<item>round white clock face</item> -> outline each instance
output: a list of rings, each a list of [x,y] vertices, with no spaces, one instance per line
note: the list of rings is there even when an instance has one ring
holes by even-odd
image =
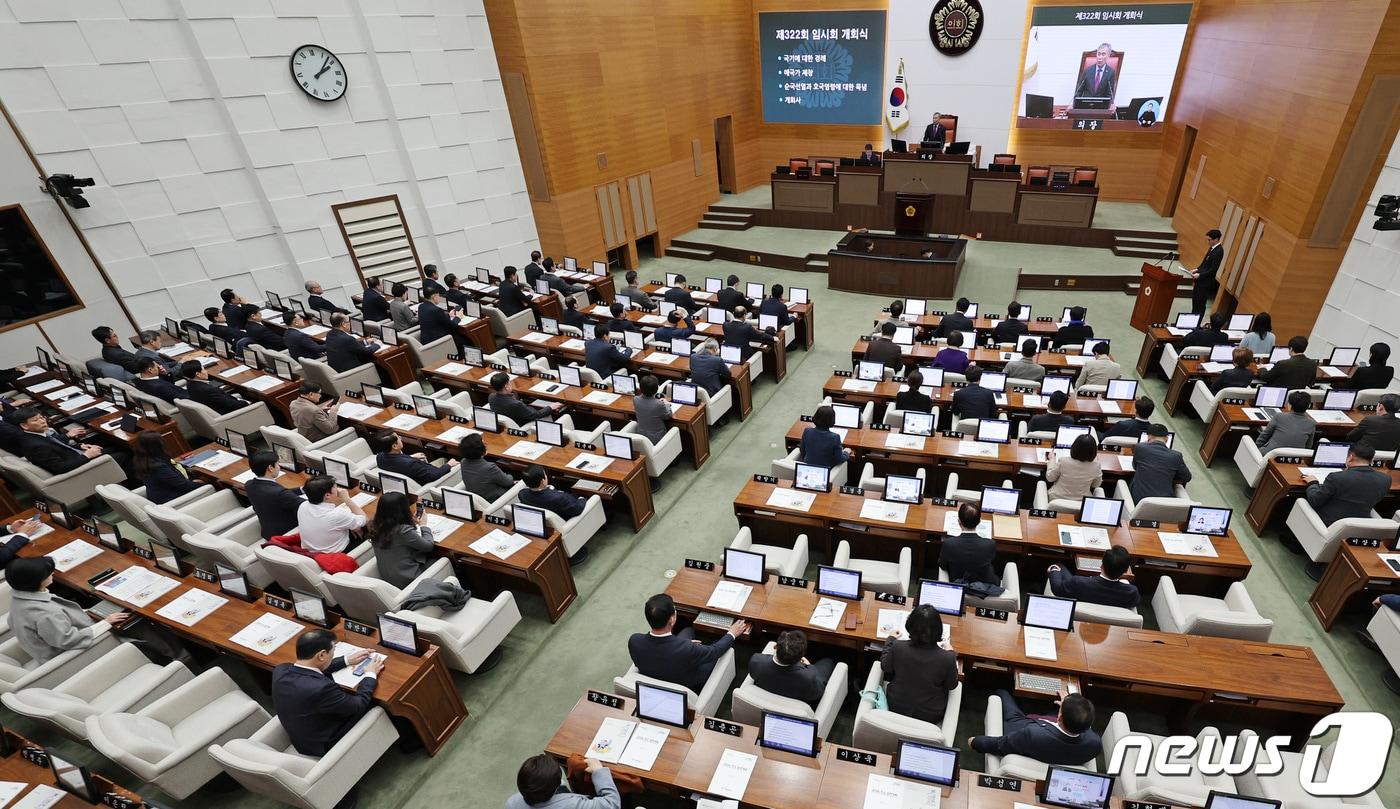
[[[313,98],[323,101],[332,101],[341,98],[347,90],[347,79],[345,68],[336,55],[319,45],[308,44],[297,48],[290,57],[289,65],[294,81],[306,93]]]

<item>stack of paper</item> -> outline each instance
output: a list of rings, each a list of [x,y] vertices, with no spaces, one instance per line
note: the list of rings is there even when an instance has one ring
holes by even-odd
[[[873,392],[876,388],[877,382],[852,378],[843,379],[842,388],[844,390],[858,392]]]
[[[29,388],[34,393],[42,393],[61,386],[65,383],[59,379],[51,379],[43,382],[35,384]],[[27,376],[34,372],[43,373],[43,370],[35,366],[25,375]]]
[[[530,332],[518,338],[523,342],[538,343],[542,343],[548,341],[552,335],[542,332]]]
[[[756,755],[726,748],[720,759],[706,792],[737,800],[741,800],[758,759]]]
[[[645,362],[652,364],[670,365],[680,358],[676,355],[655,350],[647,356]]]
[[[585,349],[586,345],[583,340],[576,338],[571,338],[560,343],[560,347],[566,350],[581,351]]]
[[[240,363],[229,367],[217,372],[218,375],[226,377],[233,377],[248,371],[252,370],[250,367]]]
[[[1024,394],[1022,397],[1022,406],[1037,408],[1045,406],[1046,397],[1038,394]]]
[[[1334,378],[1346,376],[1345,372],[1333,366],[1322,366],[1319,370],[1325,375],[1330,378]]]
[[[617,394],[599,390],[592,390],[583,397],[583,401],[595,404],[610,405],[617,401],[621,396]]]
[[[879,608],[878,623],[876,635],[879,639],[899,635],[903,632],[904,626],[910,611],[906,610]]]
[[[157,610],[157,614],[186,626],[192,626],[228,602],[227,598],[197,589],[190,589]]]
[[[59,408],[68,413],[72,413],[82,409],[98,401],[95,397],[84,394],[73,398],[69,399],[59,404]]]
[[[455,376],[464,375],[470,371],[470,367],[462,363],[454,362],[447,362],[437,368],[437,372],[446,375]]]
[[[1305,413],[1316,422],[1326,424],[1350,424],[1355,423],[1344,412],[1323,410],[1310,409]]]
[[[17,796],[29,787],[29,782],[0,781],[0,807],[6,806]]]
[[[1099,402],[1101,412],[1108,414],[1122,414],[1122,409],[1118,401],[1104,399]]]
[[[282,384],[285,380],[280,379],[274,376],[261,375],[241,382],[240,385],[260,391],[264,391]]]
[[[384,426],[393,429],[398,429],[411,430],[425,423],[428,419],[411,413],[400,413],[400,414],[386,421]]]
[[[366,506],[375,501],[376,495],[366,492],[359,492],[351,497],[352,502],[362,507]]]
[[[269,655],[302,631],[302,625],[274,614],[265,613],[229,638],[231,642],[265,655]]]
[[[97,586],[98,590],[110,596],[114,599],[140,607],[146,606],[159,597],[179,586],[180,580],[168,577],[148,568],[140,566],[133,566],[107,579]]]
[[[1023,628],[1024,638],[1024,652],[1027,657],[1044,659],[1053,661],[1057,659],[1055,636],[1054,631],[1048,628],[1027,626]]]
[[[335,682],[350,689],[356,688],[365,677],[369,676],[368,667],[375,662],[387,659],[387,656],[376,652],[371,652],[365,660],[352,666],[348,665],[333,673],[332,677]],[[332,653],[333,657],[345,657],[362,650],[362,648],[342,641],[336,641]]]
[[[609,457],[588,453],[581,453],[570,461],[567,466],[576,470],[594,473],[604,472],[614,459]]]
[[[455,425],[437,435],[435,439],[446,442],[458,442],[467,435],[475,431],[465,426],[459,425]]]
[[[520,440],[505,450],[503,454],[510,456],[531,460],[537,459],[544,454],[550,449],[549,445],[533,441],[525,440]]]
[[[866,791],[862,809],[936,809],[940,806],[941,792],[938,786],[899,779],[876,773],[870,773],[868,777]]]
[[[1066,355],[1065,358],[1066,364],[1073,366],[1082,366],[1086,365],[1090,358],[1086,356],[1078,355]]]
[[[1184,555],[1216,558],[1218,555],[1209,536],[1204,535],[1168,532],[1159,532],[1158,536],[1165,552],[1175,555]]]
[[[159,348],[159,353],[167,357],[176,357],[194,351],[194,347],[185,342],[181,341],[173,344],[171,346]]]
[[[752,586],[731,580],[720,580],[716,585],[705,606],[730,612],[740,612],[752,591]]]
[[[1390,554],[1378,554],[1378,558],[1390,568],[1395,574],[1400,575],[1400,554],[1388,553]]]
[[[85,561],[101,554],[102,548],[90,542],[82,540],[74,540],[46,555],[54,560],[56,570],[63,572],[70,570]],[[30,534],[31,539],[41,535],[38,531]]]
[[[435,514],[426,514],[425,523],[432,533],[435,542],[440,542],[464,525],[462,521]]]
[[[669,729],[648,723],[639,723],[632,733],[617,763],[640,770],[648,771],[652,768],[670,733]]]
[[[555,394],[564,390],[568,387],[556,381],[548,380],[543,380],[531,386],[530,390],[533,392],[547,394]]]
[[[1320,483],[1325,480],[1328,475],[1341,470],[1333,468],[1308,467],[1304,466],[1299,468],[1300,474],[1306,479],[1313,480]],[[1307,411],[1310,413],[1314,411]]]
[[[915,450],[924,450],[926,442],[926,437],[917,435],[910,435],[891,432],[886,435],[885,448]]]
[[[1233,364],[1228,362],[1222,362],[1206,361],[1201,364],[1202,369],[1208,373],[1220,373],[1233,367]]]
[[[626,746],[637,726],[636,722],[614,717],[608,717],[603,719],[589,746],[588,757],[606,763],[618,763]]]
[[[836,630],[839,626],[847,606],[845,602],[830,598],[822,597],[818,602],[809,620],[809,624],[829,630]]]
[[[862,519],[876,520],[895,523],[904,523],[907,519],[909,505],[904,503],[897,503],[866,498],[863,502],[860,515]]]
[[[483,555],[493,555],[503,560],[507,559],[522,548],[529,546],[530,540],[515,533],[508,533],[498,529],[493,530],[469,545],[472,550]]]
[[[240,461],[242,456],[222,450],[218,450],[210,457],[195,465],[199,468],[209,471],[216,471]]]
[[[998,457],[1000,445],[986,442],[970,441],[962,440],[958,442],[957,454],[965,456],[988,457]]]
[[[301,329],[301,333],[313,338],[319,338],[326,334],[330,331],[329,327],[322,325],[310,325]]]
[[[815,499],[815,493],[781,488],[776,488],[770,495],[767,501],[767,505],[792,510],[809,511],[814,503]]]
[[[1247,407],[1242,409],[1243,414],[1248,418],[1254,421],[1268,421],[1268,418],[1260,408]]]
[[[239,483],[243,483],[245,484],[256,476],[251,468],[233,477],[233,481]]]

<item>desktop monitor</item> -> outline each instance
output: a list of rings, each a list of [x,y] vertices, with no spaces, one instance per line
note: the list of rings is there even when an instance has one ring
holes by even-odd
[[[161,540],[152,538],[149,544],[150,550],[154,553],[156,566],[177,576],[183,576],[184,572],[179,557],[181,552],[174,546]]]
[[[380,326],[380,332],[381,343],[387,346],[393,346],[398,344],[398,330],[389,326]]]
[[[350,475],[350,464],[344,461],[328,457],[322,459],[325,474],[329,476],[334,480],[336,484],[344,488],[350,488],[352,485],[352,479]]]
[[[830,469],[826,467],[799,462],[795,463],[794,488],[811,491],[826,492],[830,490]]]
[[[816,721],[778,713],[765,711],[762,715],[758,744],[763,747],[812,757],[816,755],[819,741]]]
[[[1088,496],[1082,499],[1080,508],[1077,518],[1078,522],[1085,524],[1112,527],[1120,526],[1124,501],[1120,499]]]
[[[779,327],[778,316],[773,314],[760,314],[758,317],[758,328],[763,331],[772,330],[776,332]]]
[[[727,311],[717,306],[712,306],[705,309],[705,320],[707,324],[723,325],[726,321]]]
[[[670,272],[665,273],[664,282],[666,287],[675,287],[679,285],[679,273]]]
[[[591,265],[592,273],[599,276],[604,276],[608,274],[607,262],[594,260]]]
[[[692,351],[692,344],[687,338],[679,337],[670,339],[670,353],[678,356],[687,357],[691,355]]]
[[[918,369],[922,375],[924,384],[920,387],[934,389],[944,386],[944,369],[940,368],[930,368],[927,367]]]
[[[1042,803],[1066,809],[1108,809],[1115,776],[1051,765],[1043,785],[1043,793],[1040,797]]]
[[[636,684],[637,714],[639,718],[681,728],[688,727],[687,695],[685,691],[658,686],[650,683],[639,681]]]
[[[1166,438],[1166,445],[1169,449],[1173,447],[1175,436],[1175,431],[1168,431]],[[1139,434],[1137,443],[1142,444],[1147,442],[1150,437],[1148,433],[1144,432]]]
[[[566,443],[562,425],[557,422],[549,420],[538,420],[534,422],[536,427],[536,437],[540,443],[556,447],[563,447]]]
[[[807,304],[809,301],[809,292],[807,288],[803,288],[793,287],[788,290],[789,296],[789,302],[793,304]]]
[[[560,333],[559,328],[559,323],[557,319],[548,317],[541,317],[540,322],[541,330],[545,333],[551,335],[557,335]]]
[[[1342,389],[1331,389],[1326,393],[1322,407],[1323,410],[1342,411],[1350,410],[1354,407],[1359,391]]]
[[[507,370],[511,375],[520,376],[530,376],[530,359],[520,356],[509,356],[507,359]]]
[[[819,565],[818,575],[815,591],[820,595],[859,600],[861,596],[861,581],[862,575],[859,570],[841,568],[823,565]]]
[[[1060,322],[1065,323],[1072,322],[1071,312],[1074,307],[1070,306],[1063,307]],[[1085,318],[1087,321],[1087,306],[1085,309]]]
[[[1014,319],[1024,322],[1029,322],[1032,315],[1032,305],[1022,303],[1019,314]]]
[[[545,279],[537,279],[534,286],[534,290],[537,294],[546,295],[550,295],[550,285]]]
[[[833,404],[832,406],[835,416],[834,426],[846,429],[859,429],[861,425],[861,408],[852,405],[840,404]]]
[[[408,477],[399,474],[380,471],[379,473],[381,490],[386,493],[396,492],[407,495],[410,490],[410,482]]]
[[[866,381],[873,381],[878,382],[883,381],[886,369],[885,364],[871,361],[862,360],[857,362],[856,369],[856,375],[858,379]]]
[[[482,432],[495,433],[500,433],[500,424],[496,413],[488,408],[484,407],[474,407],[472,411],[472,417],[475,427]]]
[[[1232,510],[1228,508],[1199,506],[1193,506],[1188,509],[1185,532],[1189,533],[1220,537],[1228,536]]]
[[[512,512],[511,517],[514,531],[522,535],[544,539],[549,535],[544,511],[538,508],[517,504],[512,505]]]
[[[92,522],[97,533],[99,543],[110,549],[120,552],[125,552],[125,544],[121,536],[118,526],[103,520],[94,518]]]
[[[226,429],[226,438],[228,442],[230,450],[239,455],[245,457],[249,455],[248,448],[247,435],[243,433],[230,429]]]
[[[1268,364],[1273,364],[1288,359],[1291,355],[1291,349],[1287,346],[1276,346],[1270,353],[1268,360]]]
[[[1013,488],[983,486],[981,492],[980,508],[982,513],[988,513],[1006,515],[1018,515],[1020,507],[1020,490]]]
[[[428,419],[435,420],[439,418],[437,407],[437,400],[425,396],[417,395],[412,395],[412,401],[415,413],[419,416]]]
[[[1028,594],[1026,608],[1020,617],[1024,626],[1044,628],[1061,631],[1071,631],[1073,627],[1073,617],[1077,600],[1037,594]]]
[[[1110,346],[1110,340],[1106,339],[1091,338],[1085,340],[1081,350],[1081,355],[1086,356],[1092,356],[1097,345],[1101,343],[1107,348]]]
[[[219,588],[222,593],[231,595],[245,601],[250,601],[254,599],[246,574],[241,570],[216,562],[215,567]]]
[[[481,304],[477,301],[468,299],[464,302],[463,309],[463,314],[470,318],[478,318],[482,317]]]
[[[915,411],[905,411],[902,418],[901,433],[908,435],[931,436],[934,430],[934,414]]]
[[[721,346],[721,360],[727,364],[732,365],[742,364],[743,360],[741,346],[726,345]]]
[[[1211,347],[1208,359],[1211,362],[1233,363],[1233,353],[1236,347],[1234,344],[1220,344]]]
[[[926,314],[927,310],[927,301],[924,299],[904,299],[904,315],[915,316],[922,316]]]
[[[1108,381],[1105,395],[1105,399],[1120,401],[1131,401],[1136,399],[1138,384],[1137,380],[1121,379],[1116,379]]]
[[[761,282],[747,282],[745,285],[745,296],[756,301],[764,298],[764,288]]]
[[[1328,365],[1337,366],[1352,366],[1356,364],[1359,357],[1360,348],[1351,347],[1339,347],[1333,349],[1327,363]]]
[[[1003,372],[988,371],[983,373],[982,377],[979,383],[980,386],[996,393],[1004,393],[1006,389],[1007,378],[1007,374]]]
[[[1042,395],[1047,396],[1057,392],[1062,392],[1072,396],[1072,389],[1074,377],[1062,375],[1048,375],[1042,380],[1041,391]]]
[[[1253,323],[1255,315],[1251,313],[1232,314],[1226,326],[1226,330],[1239,332],[1248,331]]]
[[[1280,809],[1281,801],[1232,794],[1212,790],[1208,796],[1204,809]]]
[[[478,283],[483,284],[490,284],[492,281],[492,276],[491,271],[487,268],[477,267],[475,271],[475,277]]]
[[[1345,468],[1347,458],[1350,452],[1351,444],[1339,442],[1320,442],[1314,451],[1311,466],[1323,468]]]
[[[706,293],[712,294],[716,294],[723,288],[723,284],[721,278],[710,277],[706,277],[704,281],[704,288]]]
[[[1181,329],[1193,330],[1199,327],[1203,317],[1202,313],[1185,312],[1177,314],[1174,324],[1174,328]]]
[[[626,461],[631,461],[635,459],[635,455],[631,439],[628,436],[606,432],[603,435],[604,454],[608,457]]]
[[[1254,403],[1255,407],[1270,407],[1281,408],[1286,405],[1289,389],[1285,386],[1262,386],[1256,389]]]
[[[676,404],[690,406],[694,406],[698,404],[698,389],[695,384],[687,382],[673,381],[670,388],[671,396],[671,401]]]
[[[959,771],[959,753],[957,749],[905,739],[899,739],[897,745],[892,771],[894,775],[944,786],[952,787],[956,785]]]
[[[475,522],[478,516],[472,493],[467,490],[444,487],[441,491],[445,516],[470,522]]]
[[[484,352],[479,347],[465,347],[463,353],[463,361],[468,365],[474,367],[482,367],[484,364]]]
[[[623,333],[623,342],[625,347],[635,352],[639,352],[645,350],[645,340],[643,334],[637,331],[627,331]]]
[[[732,548],[724,548],[723,575],[728,578],[759,584],[764,584],[766,571],[766,559],[765,554]]]
[[[164,331],[172,338],[178,339],[180,335],[180,328],[178,322],[172,318],[166,317],[164,320]],[[39,349],[40,353],[44,350]],[[42,364],[42,356],[41,361]]]
[[[577,272],[578,267],[576,258],[571,256],[563,256],[564,270],[570,272]]]
[[[921,579],[919,588],[918,605],[928,604],[933,606],[937,612],[943,615],[957,616],[963,612],[965,592],[963,585],[928,579]]]
[[[914,335],[915,331],[913,327],[897,327],[891,339],[895,344],[903,346],[912,346],[914,342]]]
[[[560,365],[558,371],[559,381],[563,384],[576,387],[582,387],[582,382],[581,373],[578,366]]]
[[[919,477],[889,474],[886,478],[883,499],[889,502],[912,504],[920,504],[922,496],[923,481]]]
[[[379,619],[379,628],[380,644],[390,649],[416,656],[421,654],[421,647],[415,624],[411,621],[399,618],[386,614],[380,614]]]
[[[666,319],[670,312],[677,308],[677,304],[667,301],[662,300],[656,302],[657,308],[655,314],[664,319]]]
[[[415,304],[421,302],[420,289],[414,286],[405,286],[405,300],[406,302]]]
[[[609,381],[614,393],[625,395],[635,395],[637,390],[637,379],[631,375],[618,373],[609,377]]]
[[[979,315],[979,304],[975,302],[972,302],[964,313],[966,317],[973,320],[977,319]]]
[[[288,588],[292,599],[294,614],[300,620],[322,626],[330,626],[332,622],[327,611],[325,600],[321,596],[294,588]]]
[[[1011,429],[1009,420],[980,419],[978,424],[976,440],[980,442],[989,442],[1005,444],[1009,442]]]
[[[890,142],[890,151],[894,153],[907,153],[907,142],[900,139],[894,139],[892,138]]]
[[[53,748],[45,748],[43,752],[47,755],[51,770],[58,786],[89,804],[98,805],[102,796],[96,785],[92,781],[88,768],[78,763],[72,762],[56,753]],[[43,805],[52,806],[52,801]],[[27,800],[20,803],[33,803]]]

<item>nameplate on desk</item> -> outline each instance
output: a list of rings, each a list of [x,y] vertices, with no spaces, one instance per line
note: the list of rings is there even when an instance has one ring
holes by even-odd
[[[463,354],[448,354],[446,358],[450,361],[459,362],[463,360]]]
[[[425,508],[439,510],[444,510],[444,505],[442,502],[424,498],[419,500]]]
[[[1043,316],[1041,317],[1037,317],[1036,320],[1038,322],[1053,323],[1055,318],[1047,316]]]
[[[271,594],[265,594],[265,602],[267,605],[278,609],[290,611],[293,609],[293,602],[287,599],[284,599]]]
[[[1161,322],[1159,323],[1154,323],[1150,324],[1150,328],[1168,328],[1169,324],[1165,322]]]
[[[511,524],[508,518],[492,515],[487,515],[484,520],[489,524],[506,526]]]
[[[502,371],[508,371],[507,366],[497,363],[493,362],[488,364],[491,369]]]
[[[1226,398],[1222,399],[1222,403],[1228,405],[1242,405],[1246,404],[1246,400],[1242,398]]]
[[[115,793],[109,792],[102,796],[100,803],[112,809],[140,809],[144,805]]]
[[[615,709],[621,709],[623,705],[622,697],[591,689],[587,693],[587,701]]]
[[[155,556],[152,551],[139,545],[133,545],[132,549],[135,554],[140,557],[147,560],[154,560]]]
[[[984,315],[985,318],[990,321],[995,321],[1000,319],[1000,314],[993,313]]]
[[[907,597],[898,594],[879,592],[875,594],[875,600],[882,602],[894,604],[903,606],[907,604]]]
[[[1067,349],[1061,348],[1051,348],[1049,351],[1050,353],[1063,355],[1068,353]]]
[[[998,777],[979,773],[976,784],[980,787],[1000,790],[1012,792],[1020,792],[1022,788],[1022,780],[1015,778]]]
[[[40,747],[27,746],[21,749],[21,757],[27,761],[41,767],[47,768],[49,765],[49,757]]]
[[[1363,405],[1359,405],[1355,408],[1361,412],[1373,413],[1378,411],[1378,404],[1365,404]]]
[[[344,398],[355,399],[359,399],[363,398],[363,394],[360,392],[347,389],[342,394]]]
[[[930,505],[945,507],[953,507],[958,505],[957,501],[952,499],[935,497],[930,497]]]
[[[860,496],[864,496],[864,488],[856,486],[843,485],[840,486],[840,492],[844,494]]]
[[[347,619],[343,623],[344,628],[348,631],[367,636],[373,636],[376,630],[373,626]]]
[[[687,285],[687,288],[692,291],[700,291],[701,287],[697,285],[689,284],[691,285]]]
[[[1039,438],[1029,438],[1023,437],[1018,439],[1018,443],[1023,445],[1038,446],[1043,445],[1043,440]]]
[[[864,765],[873,767],[876,764],[877,758],[876,754],[838,746],[836,754],[836,759],[840,761]]]
[[[889,431],[892,429],[891,425],[883,423],[872,423],[869,428],[874,431]]]
[[[539,378],[553,381],[558,379],[557,375],[550,373],[541,371],[536,373]]]
[[[944,317],[943,316],[948,316],[948,312],[945,310],[935,310],[930,313],[934,316]]]
[[[229,448],[229,441],[225,438],[216,438],[215,443],[222,447]]]
[[[1378,538],[1349,537],[1345,540],[1347,544],[1354,547],[1371,548],[1378,548],[1382,547],[1382,540]]]
[[[588,442],[575,441],[574,444],[575,448],[588,451],[596,450],[596,445]]]
[[[1037,389],[1032,387],[1014,386],[1011,388],[1012,392],[1028,395],[1033,395],[1037,393]]]
[[[1171,809],[1170,805],[1158,803],[1137,801],[1132,801],[1128,800],[1123,803],[1124,809]]]
[[[769,475],[765,475],[760,473],[755,473],[752,479],[756,482],[768,484],[777,484],[779,481],[777,477]]]
[[[85,523],[80,523],[78,527],[86,534],[93,537],[98,537],[98,531],[96,526]]]
[[[812,422],[812,415],[800,415],[800,422]]]
[[[743,733],[743,726],[732,722],[728,722],[710,717],[704,718],[704,728],[705,730],[718,732],[737,737],[741,737]]]
[[[1078,398],[1094,399],[1101,397],[1101,393],[1096,391],[1085,391],[1077,393]]]
[[[1156,520],[1142,519],[1132,519],[1130,522],[1130,526],[1136,528],[1145,528],[1156,529],[1160,528],[1160,522]]]
[[[601,390],[609,390],[608,386],[602,383],[594,382],[589,382],[590,386],[594,389]]]
[[[527,325],[527,330],[532,331],[540,331],[540,326],[533,324]]]
[[[964,432],[953,430],[945,430],[940,433],[944,438],[955,438],[960,439],[964,437]]]
[[[1105,445],[1100,445],[1099,449],[1106,452],[1121,453],[1123,449],[1121,446],[1104,444]]]
[[[955,381],[950,383],[950,387],[959,389],[968,387],[970,383],[964,382],[959,382]]]
[[[507,428],[506,433],[507,435],[519,437],[527,437],[531,434],[527,431],[513,428]]]
[[[929,338],[927,339],[919,340],[918,343],[919,345],[928,346],[932,346],[937,345],[937,341],[933,338]]]
[[[1285,464],[1300,464],[1304,462],[1304,458],[1301,456],[1281,456],[1276,456],[1276,460],[1280,463]]]
[[[988,618],[1000,621],[1006,621],[1009,617],[1009,611],[984,607],[976,607],[974,614],[978,617]]]
[[[834,371],[835,376],[842,378],[850,378],[854,375],[851,371],[843,370],[839,370],[839,369]]]
[[[655,279],[651,279],[648,283],[656,287],[665,286],[661,282]]]
[[[1029,516],[1043,518],[1056,518],[1059,513],[1053,510],[1031,508],[1033,509],[1029,509]]]
[[[778,581],[780,585],[805,589],[808,587],[809,583],[807,579],[780,575]]]
[[[1387,462],[1383,460],[1376,459],[1370,462],[1370,466],[1376,468],[1386,468]]]
[[[196,567],[193,570],[193,574],[196,579],[209,583],[218,583],[218,577],[215,573]]]
[[[451,423],[465,424],[470,423],[470,420],[465,417],[460,416],[456,415],[448,415],[448,418]]]
[[[689,558],[684,559],[684,567],[687,569],[692,569],[704,571],[714,571],[716,566],[714,562],[704,560]]]
[[[375,486],[366,482],[363,482],[359,484],[360,491],[378,495],[382,490]]]

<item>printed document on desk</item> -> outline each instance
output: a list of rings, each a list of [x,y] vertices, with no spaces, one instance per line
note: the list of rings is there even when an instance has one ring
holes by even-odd
[[[733,612],[741,612],[747,600],[753,589],[750,585],[728,580],[719,580],[706,603],[707,607]]]
[[[842,389],[848,391],[867,393],[874,392],[876,388],[877,383],[870,380],[864,380],[852,378],[843,379]]]
[[[957,510],[945,512],[943,529],[943,533],[954,536],[962,534],[962,530],[958,518]],[[977,535],[983,538],[992,538],[992,523],[988,520],[984,519],[979,521],[976,531]]]
[[[400,429],[411,430],[427,422],[427,418],[408,413],[401,413],[385,422],[384,426],[393,429]]]
[[[1300,467],[1299,472],[1305,479],[1321,483],[1328,476],[1336,471],[1341,471],[1334,468],[1304,467]]]
[[[590,744],[587,756],[606,763],[618,763],[627,744],[638,723],[614,717],[608,717],[604,719]]]
[[[96,589],[118,600],[140,607],[145,607],[157,598],[178,587],[180,583],[178,579],[171,578],[145,567],[134,565],[102,582]]]
[[[815,500],[815,493],[778,488],[771,493],[766,505],[805,512],[810,510]]]
[[[581,471],[596,473],[604,472],[614,459],[610,457],[587,453],[583,453],[576,456],[568,463],[567,467]]]
[[[529,540],[515,533],[508,533],[498,529],[493,530],[469,545],[472,550],[483,555],[493,555],[503,560],[507,559],[522,548],[529,546]]]
[[[957,453],[958,455],[982,457],[997,457],[999,454],[999,445],[993,443],[963,440],[958,442]]]
[[[582,397],[583,401],[594,404],[611,405],[619,399],[621,395],[599,390],[594,390]]]
[[[941,790],[936,786],[898,779],[877,773],[869,773],[864,801],[862,809],[939,809],[941,798]]]
[[[233,453],[221,450],[217,450],[211,457],[207,458],[196,465],[199,468],[208,471],[216,471],[236,463],[241,460],[241,456]]]
[[[706,792],[737,800],[742,799],[758,759],[757,755],[726,748],[718,764]]]
[[[638,723],[634,729],[618,762],[620,764],[648,772],[652,768],[670,733],[669,729],[648,723]]]
[[[860,515],[862,519],[875,520],[901,524],[907,521],[909,504],[903,503],[896,503],[866,498],[863,502]]]
[[[474,431],[470,428],[460,425],[456,425],[444,431],[436,436],[435,440],[446,442],[456,443],[466,436]]]
[[[462,521],[435,514],[426,514],[425,521],[433,535],[434,542],[439,543],[456,530],[464,525]]]
[[[459,376],[468,372],[471,368],[463,363],[453,362],[449,362],[440,366],[436,369],[438,373],[451,376]]]
[[[359,674],[355,673],[360,664],[344,666],[332,674],[333,680],[340,685],[353,689],[357,688],[361,681],[369,675],[367,670]],[[336,641],[332,653],[333,658],[344,657],[361,650],[363,648],[341,641]],[[369,658],[370,663],[387,659],[386,655],[371,651]]]
[[[550,449],[548,445],[537,442],[525,440],[521,440],[504,450],[504,455],[532,460],[538,459]]]
[[[42,393],[64,385],[63,380],[57,379],[52,379],[30,386],[30,390],[34,393]],[[26,377],[36,372],[32,367],[30,372],[25,375]],[[37,373],[43,373],[42,369]]]
[[[885,444],[886,448],[922,451],[926,445],[926,437],[918,435],[909,435],[891,432],[887,434]]]
[[[353,420],[368,420],[378,415],[382,412],[382,408],[370,406],[354,402],[343,402],[338,406],[337,415]]]
[[[6,806],[16,797],[29,787],[29,782],[0,781],[0,807]]]
[[[1122,414],[1122,409],[1118,401],[1114,400],[1100,400],[1099,404],[1101,412],[1108,414]]]
[[[192,588],[157,610],[156,614],[186,626],[192,626],[228,602],[226,598],[203,590]]]
[[[238,384],[260,391],[265,391],[283,383],[285,381],[273,376],[262,375],[249,380],[244,381]]]
[[[65,572],[75,567],[85,561],[101,554],[103,549],[96,544],[82,540],[74,540],[46,555],[54,560],[56,571]]]
[[[352,496],[351,500],[357,505],[363,508],[376,500],[376,495],[366,492],[360,492]]]
[[[809,620],[809,624],[828,630],[836,630],[839,626],[847,606],[845,602],[830,598],[822,597],[818,602]]]
[[[1344,412],[1323,410],[1310,409],[1305,413],[1315,421],[1322,424],[1330,424],[1345,425],[1355,423]]]
[[[1185,533],[1167,532],[1159,532],[1158,536],[1165,552],[1175,555],[1183,555],[1214,558],[1218,558],[1218,554],[1210,537],[1206,535]]]
[[[1111,548],[1107,531],[1103,528],[1072,525],[1058,525],[1058,533],[1060,544],[1064,546],[1100,549],[1106,550]]]
[[[48,809],[56,805],[70,794],[67,792],[46,784],[39,784],[32,790],[11,807],[11,809]]]
[[[265,613],[230,637],[229,641],[267,656],[298,635],[304,629],[300,624],[270,613]]]
[[[902,633],[907,619],[911,611],[905,610],[880,608],[878,614],[877,630],[876,634],[878,638],[885,638]]]
[[[576,338],[572,338],[560,344],[560,347],[566,350],[582,351],[587,347],[583,340]]]
[[[1228,362],[1218,362],[1206,361],[1201,364],[1202,370],[1211,373],[1220,373],[1233,367],[1233,364]]]
[[[1024,645],[1024,652],[1027,657],[1049,660],[1053,661],[1057,659],[1055,636],[1054,630],[1041,627],[1023,627]]]
[[[547,342],[550,339],[551,335],[543,332],[530,332],[517,338],[524,342],[537,343]]]
[[[1125,471],[1133,471],[1133,456],[1129,455],[1118,455],[1118,461],[1121,469]]]

